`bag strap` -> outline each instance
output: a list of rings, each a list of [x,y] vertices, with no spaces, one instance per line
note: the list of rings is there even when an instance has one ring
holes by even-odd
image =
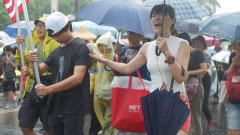
[[[139,70],[136,70],[138,77],[144,89],[145,91],[146,89],[144,84],[140,73]],[[131,89],[132,83],[132,74],[130,74],[129,78],[128,89]]]
[[[173,76],[171,80],[170,90],[173,88],[174,80]]]
[[[174,80],[173,76],[171,80],[170,89],[172,89],[173,88]],[[185,69],[180,65],[182,70],[181,73],[181,74],[183,77],[185,73]]]

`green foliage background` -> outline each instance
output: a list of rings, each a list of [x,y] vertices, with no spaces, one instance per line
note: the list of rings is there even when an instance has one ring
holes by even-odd
[[[50,14],[51,10],[51,0],[29,0],[29,4],[27,5],[29,17],[30,20],[35,20],[42,16],[44,13],[49,14]],[[94,0],[58,0],[58,10],[63,13],[67,15],[69,14],[73,14],[75,13],[75,9],[79,10],[83,7],[92,2]],[[4,28],[12,23],[4,4],[2,0],[0,0],[0,32]],[[24,20],[23,12],[20,16],[20,20]]]

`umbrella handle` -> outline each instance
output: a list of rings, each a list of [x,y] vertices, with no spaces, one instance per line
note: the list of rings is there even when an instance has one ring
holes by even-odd
[[[165,0],[164,0],[163,7],[163,16],[162,23],[160,36],[163,37],[163,26],[165,15]],[[158,56],[160,56],[161,52],[161,49],[160,51],[157,45],[155,48],[155,54]]]

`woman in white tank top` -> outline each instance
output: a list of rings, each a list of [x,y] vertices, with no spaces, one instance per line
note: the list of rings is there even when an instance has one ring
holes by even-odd
[[[90,56],[100,62],[105,64],[114,70],[121,72],[125,74],[129,74],[135,71],[147,62],[148,71],[149,70],[151,74],[152,86],[151,91],[155,90],[156,88],[160,88],[160,90],[165,89],[169,89],[170,87],[171,78],[174,77],[174,84],[173,86],[174,92],[180,91],[180,97],[185,100],[187,96],[185,91],[185,87],[183,82],[187,79],[187,75],[185,71],[182,75],[182,70],[188,71],[187,70],[190,54],[190,50],[189,45],[187,41],[173,36],[171,35],[171,31],[173,28],[176,21],[175,17],[175,13],[173,8],[167,5],[166,4],[165,10],[165,14],[163,28],[163,37],[160,37],[163,15],[163,5],[157,5],[153,7],[150,15],[152,27],[157,36],[156,40],[144,44],[141,48],[138,53],[128,64],[120,63],[116,63],[110,60],[104,59],[100,55],[96,54],[90,54]],[[189,131],[190,123],[190,114],[186,121],[180,130],[179,129],[178,135],[187,135]],[[162,53],[158,57],[155,53],[155,49],[156,45]],[[189,105],[188,101],[184,102]]]

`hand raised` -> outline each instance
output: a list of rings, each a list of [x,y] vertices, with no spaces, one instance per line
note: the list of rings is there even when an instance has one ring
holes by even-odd
[[[31,51],[28,51],[27,57],[28,55],[28,60],[32,62],[37,62],[38,60],[38,55],[37,51],[38,53],[37,49],[32,50],[34,51],[29,50]]]
[[[24,42],[24,38],[22,34],[22,32],[19,36],[19,33],[16,37],[16,42],[19,46],[19,44],[23,44]]]

